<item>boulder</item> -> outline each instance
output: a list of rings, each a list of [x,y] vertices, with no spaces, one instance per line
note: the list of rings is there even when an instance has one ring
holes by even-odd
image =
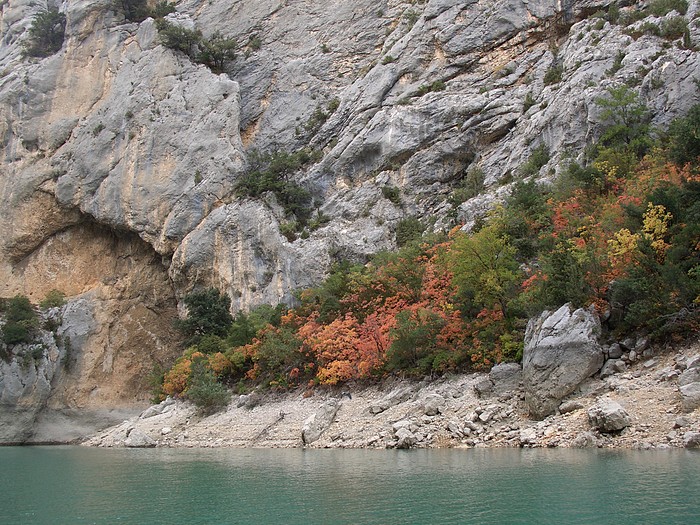
[[[579,384],[599,370],[603,364],[604,354],[598,340],[601,331],[600,322],[597,316],[589,310],[581,309],[574,310],[568,303],[555,312],[544,311],[538,318],[530,320],[526,329],[523,359],[523,381],[525,389],[525,401],[531,416],[536,419],[542,419],[555,411],[562,398],[574,391]]]
[[[151,438],[143,432],[137,429],[131,429],[128,433],[126,440],[124,442],[124,447],[135,448],[151,448],[156,446],[156,441]]]
[[[494,366],[489,373],[489,377],[493,385],[494,394],[499,395],[507,392],[516,390],[520,386],[522,379],[522,368],[520,364],[516,363],[501,363]]]
[[[429,394],[426,399],[423,405],[423,410],[426,415],[430,416],[434,416],[440,413],[441,409],[446,403],[446,401],[444,397],[438,394]]]
[[[168,396],[165,400],[158,404],[150,407],[145,410],[140,416],[141,419],[145,419],[159,415],[163,413],[171,406],[175,404],[175,400]]]
[[[623,352],[622,348],[619,343],[616,343],[612,344],[608,347],[607,352],[609,359],[618,359],[622,357]]]
[[[333,422],[341,404],[338,399],[330,399],[321,405],[316,413],[310,416],[304,423],[302,430],[302,443],[309,444],[318,440],[325,430],[329,428]]]
[[[681,409],[685,412],[691,412],[700,406],[700,382],[694,382],[680,387],[681,401]]]
[[[631,424],[631,417],[623,407],[618,403],[609,399],[605,398],[600,400],[592,407],[588,411],[588,417],[592,426],[603,432],[613,432],[621,430],[625,428]]]
[[[415,434],[406,427],[402,427],[396,432],[396,436],[397,440],[396,448],[403,449],[410,448],[416,444],[418,440]]]
[[[537,432],[535,428],[527,428],[521,430],[519,434],[519,440],[521,445],[531,445],[536,443],[537,439]]]
[[[476,381],[474,385],[474,389],[478,397],[484,398],[489,396],[493,394],[494,388],[494,384],[490,377],[486,376]]]
[[[685,448],[700,448],[700,432],[694,432],[690,431],[683,434],[683,443]]]
[[[376,415],[396,405],[406,401],[412,398],[415,392],[415,387],[411,385],[408,386],[400,387],[394,390],[375,404],[371,405],[369,408],[370,413]]]
[[[578,434],[574,439],[571,444],[571,448],[588,448],[597,447],[598,443],[598,440],[594,433],[589,431],[585,431]]]
[[[683,386],[688,385],[692,383],[700,382],[700,367],[689,367],[679,376],[678,381],[679,386]]]
[[[575,400],[570,400],[562,403],[559,407],[559,413],[564,414],[578,410],[583,408],[583,404],[579,401]]]

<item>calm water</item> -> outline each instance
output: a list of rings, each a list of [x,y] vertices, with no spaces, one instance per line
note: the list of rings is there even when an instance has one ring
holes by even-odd
[[[626,452],[547,450],[436,450],[398,451],[308,450],[112,450],[71,447],[0,447],[0,524],[8,524],[450,524],[474,523],[591,524],[683,524],[700,523],[700,453],[690,451]]]

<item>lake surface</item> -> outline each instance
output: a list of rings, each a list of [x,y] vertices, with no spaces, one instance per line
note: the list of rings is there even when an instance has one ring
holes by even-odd
[[[73,447],[0,447],[0,524],[463,524],[467,523],[530,524],[687,524],[700,522],[700,451],[509,450],[374,450],[100,449]]]

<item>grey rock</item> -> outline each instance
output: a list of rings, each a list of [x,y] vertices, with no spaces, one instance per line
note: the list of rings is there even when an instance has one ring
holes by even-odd
[[[613,360],[621,358],[623,353],[622,348],[618,343],[614,343],[608,347],[607,351],[609,359]]]
[[[322,404],[316,412],[308,418],[304,423],[301,434],[303,444],[309,444],[317,441],[326,430],[330,427],[334,420],[337,413],[340,408],[341,404],[337,399],[330,399]]]
[[[537,419],[541,419],[554,412],[562,398],[574,391],[579,384],[599,370],[603,364],[603,352],[598,340],[600,333],[600,324],[598,318],[587,310],[581,309],[573,310],[568,303],[555,312],[545,312],[536,319],[531,319],[526,329],[523,362],[523,381],[525,389],[525,400],[531,416]]]
[[[583,404],[577,400],[570,400],[562,403],[559,407],[559,413],[564,414],[568,413],[584,408]]]
[[[128,434],[124,442],[124,446],[130,448],[151,448],[156,446],[157,442],[151,438],[139,429],[131,429]]]
[[[685,427],[690,425],[690,422],[688,418],[684,416],[678,416],[674,422],[674,428],[676,429]]]
[[[396,448],[403,449],[411,448],[416,444],[418,440],[415,434],[407,428],[403,427],[396,432]]]
[[[408,419],[404,419],[396,422],[392,424],[392,431],[395,435],[400,429],[405,428],[411,431],[411,432],[415,432],[418,428],[415,422]]]
[[[163,413],[169,407],[175,405],[175,400],[168,396],[165,400],[158,404],[150,407],[144,411],[140,416],[141,419],[147,419]]]
[[[691,432],[693,431],[684,433],[683,438],[683,443],[685,448],[700,448],[700,432]]]
[[[691,384],[691,383],[700,382],[700,367],[689,367],[679,375],[678,382],[679,386],[683,386]]]
[[[516,390],[520,385],[522,381],[522,368],[520,364],[516,363],[501,363],[492,367],[491,371],[489,373],[489,377],[494,386],[494,393],[497,395]]]
[[[643,367],[646,369],[652,368],[658,364],[658,361],[655,359],[649,359],[643,363]]]
[[[607,360],[603,366],[600,371],[600,378],[603,379],[612,375],[618,372],[616,365],[616,361],[612,360]]]
[[[631,424],[631,417],[623,407],[618,403],[609,399],[603,398],[588,410],[588,415],[589,421],[593,427],[603,432],[613,432],[621,430],[625,428]]]
[[[571,443],[571,448],[592,448],[598,446],[598,439],[595,434],[589,431],[585,431],[578,434]]]
[[[689,369],[700,368],[700,355],[696,355],[688,358],[686,362],[686,368]]]
[[[631,337],[629,337],[620,342],[620,346],[622,347],[624,351],[630,352],[633,351],[636,346],[636,339]]]
[[[454,421],[450,421],[447,426],[447,429],[449,433],[458,438],[461,438],[464,434],[464,429],[458,422]]]
[[[429,416],[433,416],[439,414],[441,410],[445,405],[446,401],[444,397],[438,394],[431,394],[426,397],[423,406],[423,410],[425,414]]]
[[[251,392],[253,393],[240,395],[236,403],[237,408],[245,408],[251,410],[260,404],[262,400],[262,396],[256,392]]]
[[[679,389],[681,396],[681,409],[685,412],[691,412],[700,406],[700,382],[693,382],[680,387]]]
[[[537,443],[537,432],[535,428],[528,428],[520,430],[519,435],[519,441],[521,445],[529,445]]]
[[[484,398],[490,396],[494,391],[494,384],[490,377],[486,376],[481,378],[475,382],[474,387],[476,394],[480,397]]]
[[[378,402],[370,406],[369,409],[370,413],[374,414],[378,414],[394,406],[404,402],[412,398],[415,394],[416,388],[412,385],[398,387]]]

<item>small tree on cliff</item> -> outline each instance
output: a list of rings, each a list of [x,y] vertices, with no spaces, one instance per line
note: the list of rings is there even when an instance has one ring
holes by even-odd
[[[55,53],[61,49],[64,40],[66,20],[65,15],[54,8],[39,12],[33,19],[28,32],[29,37],[24,46],[25,52],[28,56],[41,58],[49,56]]]
[[[204,335],[214,335],[220,337],[225,337],[233,320],[229,310],[231,302],[228,296],[213,288],[201,291],[193,292],[184,297],[184,302],[187,307],[188,313],[187,318],[178,322],[178,327],[188,338],[187,344],[196,344]]]

